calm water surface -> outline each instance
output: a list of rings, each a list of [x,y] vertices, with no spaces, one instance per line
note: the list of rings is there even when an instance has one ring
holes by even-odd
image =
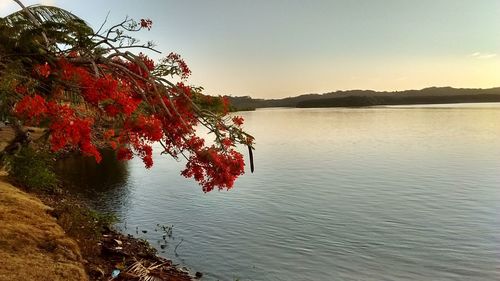
[[[246,119],[246,129],[257,137],[256,172],[242,176],[231,191],[204,194],[196,183],[178,176],[183,164],[157,155],[154,169],[145,170],[140,160],[118,165],[110,158],[100,167],[88,162],[69,159],[60,166],[80,186],[78,190],[98,209],[115,212],[122,219],[120,226],[124,231],[147,239],[168,257],[179,263],[204,274],[203,280],[487,280],[500,280],[500,106],[489,104],[484,106],[470,105],[364,108],[360,109],[268,109],[241,113]],[[154,230],[157,224],[173,225],[173,237],[163,242],[161,232]]]

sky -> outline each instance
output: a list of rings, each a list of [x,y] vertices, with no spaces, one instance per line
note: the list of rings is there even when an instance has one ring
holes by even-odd
[[[469,88],[500,87],[500,0],[324,0],[196,0],[133,1],[71,0],[24,1],[26,5],[39,3],[58,6],[72,12],[97,29],[109,13],[108,23],[116,23],[128,16],[136,19],[149,18],[153,21],[153,29],[135,34],[144,42],[152,39],[164,56],[173,51],[179,53],[187,62],[193,73],[188,82],[205,88],[207,94],[218,95],[251,96],[257,98],[278,98],[310,93],[321,93],[350,89],[395,90],[418,89],[433,86],[447,86]],[[4,16],[19,9],[12,0],[0,0],[0,16]]]

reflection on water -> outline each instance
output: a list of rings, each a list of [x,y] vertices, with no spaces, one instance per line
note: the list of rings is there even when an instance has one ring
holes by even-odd
[[[117,160],[113,151],[107,150],[101,151],[103,159],[98,165],[92,157],[83,157],[76,154],[60,160],[56,164],[56,172],[61,176],[66,188],[75,192],[83,198],[94,208],[104,211],[109,211],[115,213],[119,216],[123,205],[127,203],[129,194],[127,183],[129,175],[127,166],[127,162]]]
[[[461,280],[487,281],[498,280],[500,272],[500,107],[489,104],[487,108],[465,105],[430,107],[398,107],[337,109],[269,109],[242,113],[246,120],[246,129],[256,137],[256,173],[242,176],[231,191],[204,194],[196,183],[178,176],[183,164],[156,154],[154,167],[147,171],[140,160],[134,159],[126,165],[105,161],[102,167],[86,163],[61,162],[61,167],[79,183],[88,199],[103,209],[117,211],[128,227],[127,232],[136,235],[136,227],[147,232],[138,234],[157,246],[160,235],[155,229],[156,224],[173,225],[174,239],[162,250],[176,261],[204,273],[204,280]],[[184,238],[177,252],[180,256],[175,256],[174,247]]]

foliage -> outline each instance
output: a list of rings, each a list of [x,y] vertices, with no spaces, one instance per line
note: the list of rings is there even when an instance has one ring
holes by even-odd
[[[243,119],[239,117],[232,118],[228,116],[228,101],[222,98],[205,96],[201,92],[202,88],[185,85],[191,71],[179,54],[171,53],[155,64],[144,52],[132,53],[137,49],[154,53],[153,43],[141,44],[129,34],[153,27],[150,19],[142,19],[138,22],[128,19],[111,27],[94,32],[83,20],[60,8],[45,6],[31,6],[0,20],[0,114],[21,124],[46,128],[48,142],[45,146],[53,152],[75,150],[94,157],[98,163],[102,159],[98,148],[106,147],[113,148],[121,160],[128,160],[136,156],[141,158],[148,169],[153,165],[152,144],[158,142],[162,147],[162,154],[167,154],[175,158],[183,157],[188,161],[181,175],[193,178],[201,184],[204,191],[210,191],[216,187],[220,189],[232,187],[235,179],[244,172],[243,156],[234,149],[238,143],[253,149],[253,137],[242,130]],[[195,133],[199,125],[205,126],[214,137],[214,143],[209,145]]]
[[[22,148],[18,154],[14,155],[8,156],[7,162],[9,167],[9,175],[19,184],[27,188],[40,191],[51,191],[57,187],[58,181],[55,174],[51,168],[52,159],[48,153],[41,151],[37,151],[31,147],[27,146]]]
[[[83,229],[88,232],[86,236],[90,237],[91,236],[98,239],[103,232],[113,226],[118,221],[115,215],[97,212],[84,206],[75,206],[74,202],[70,202],[73,204],[67,204],[61,203],[56,206],[55,213],[58,218],[59,223],[66,231],[74,236]]]
[[[103,234],[117,222],[116,215],[97,212],[78,202],[80,201],[69,198],[65,198],[52,204],[53,209],[52,215],[56,217],[58,223],[68,235],[75,239],[79,244],[81,250],[84,255],[90,255],[94,254],[100,250],[99,244],[98,244]]]
[[[405,95],[369,96],[359,96],[337,97],[337,98],[309,100],[298,102],[296,106],[299,108],[328,107],[359,107],[366,106],[389,105],[404,105],[427,104],[465,103],[484,102],[500,102],[500,95],[475,93],[477,94],[464,94],[440,96],[412,95]]]

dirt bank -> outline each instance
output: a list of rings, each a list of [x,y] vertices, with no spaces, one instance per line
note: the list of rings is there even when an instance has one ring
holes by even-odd
[[[78,281],[88,280],[82,261],[82,257],[77,243],[66,235],[62,228],[58,225],[55,218],[48,214],[50,208],[33,196],[24,192],[0,179],[0,259],[1,263],[0,270],[0,280],[4,281],[19,280],[73,280]]]

